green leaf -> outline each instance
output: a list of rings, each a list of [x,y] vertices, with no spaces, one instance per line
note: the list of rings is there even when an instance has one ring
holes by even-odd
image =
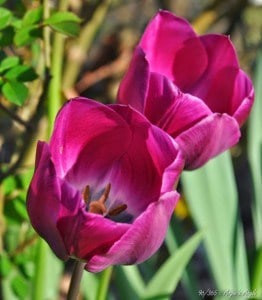
[[[0,0],[0,5],[4,4],[6,1],[7,0]]]
[[[57,31],[63,34],[70,36],[78,36],[79,32],[80,32],[80,28],[79,24],[78,24],[74,22],[63,22],[55,25],[51,25],[51,29],[52,28]]]
[[[42,36],[42,28],[41,28],[37,25],[30,25],[32,26],[21,27],[20,30],[19,28],[15,34],[14,41],[16,46],[25,46],[32,43],[35,39],[43,37]]]
[[[14,27],[16,30],[21,28],[22,24],[22,20],[14,16],[13,16],[11,21],[12,27]]]
[[[0,51],[0,61],[1,61],[7,57],[5,52],[1,50]]]
[[[25,202],[24,197],[18,197],[8,201],[7,202],[4,208],[4,213],[8,221],[9,222],[21,224],[23,221],[28,220],[28,214],[27,214]]]
[[[4,77],[9,80],[14,80],[22,82],[26,82],[35,80],[38,76],[34,70],[34,69],[29,66],[25,65],[18,65],[13,68],[6,73],[5,73]]]
[[[80,28],[79,24],[82,20],[74,14],[69,12],[57,12],[52,15],[47,19],[45,20],[44,24],[49,26],[53,29],[57,31],[66,35],[72,36],[76,36],[79,34]]]
[[[12,289],[17,296],[21,299],[25,299],[28,294],[29,290],[28,289],[28,284],[24,277],[20,274],[19,274],[13,278],[11,286],[12,286]]]
[[[2,72],[15,66],[19,64],[19,57],[15,56],[10,56],[8,57],[7,57],[0,62],[0,72]]]
[[[3,188],[3,191],[4,195],[7,195],[14,191],[16,187],[16,181],[15,176],[10,176],[6,178],[5,178],[2,184]]]
[[[3,85],[2,90],[4,97],[10,101],[11,102],[20,106],[24,103],[28,96],[28,89],[23,83],[16,81],[8,81]]]
[[[9,26],[0,31],[0,46],[3,47],[11,45],[13,43],[13,39],[15,34],[14,29],[12,26]]]
[[[39,239],[37,246],[35,261],[35,272],[34,277],[32,281],[33,285],[32,298],[30,299],[58,299],[59,287],[59,283],[61,279],[61,275],[63,270],[63,265],[61,261],[57,259],[57,258],[53,253],[50,248],[44,240]]]
[[[23,18],[22,23],[23,26],[26,26],[36,24],[41,22],[42,21],[43,13],[43,8],[44,7],[40,6],[38,8],[27,11]]]
[[[53,25],[65,22],[71,22],[80,23],[81,21],[81,19],[77,16],[74,14],[70,12],[55,12],[48,18],[44,21],[44,24],[47,25]]]
[[[185,236],[187,236],[186,233],[185,229],[181,223],[177,218],[175,215],[173,215],[166,235],[165,242],[168,251],[170,255],[173,254],[184,241]],[[183,289],[185,293],[185,297],[191,300],[199,300],[199,295],[195,292],[199,290],[199,285],[197,281],[197,276],[194,271],[195,271],[189,264],[185,269],[181,278],[181,284]]]
[[[257,290],[257,297],[262,299],[262,196],[261,198],[262,192],[262,134],[260,129],[262,126],[261,113],[262,115],[262,89],[261,85],[262,75],[262,49],[260,49],[258,53],[257,58],[255,80],[255,92],[256,94],[254,106],[252,110],[248,128],[248,156],[251,168],[254,190],[254,197],[252,205],[252,214],[254,227],[254,231],[256,247],[256,256],[253,264],[252,273],[252,290]]]
[[[3,29],[9,25],[12,18],[12,13],[8,9],[0,7],[0,30]]]
[[[239,219],[238,210],[238,198],[235,179],[231,158],[228,151],[216,158],[211,160],[203,167],[197,170],[182,174],[182,182],[187,202],[189,206],[192,217],[199,230],[203,230],[204,236],[204,245],[212,274],[219,290],[232,290],[249,289],[249,283],[246,251],[245,246],[241,220]]]
[[[199,245],[202,238],[202,233],[198,232],[185,243],[176,251],[171,255],[168,259],[160,268],[148,284],[143,294],[142,299],[169,299],[170,296],[174,291],[181,277],[186,266]]]
[[[2,277],[3,277],[7,276],[11,269],[12,265],[10,261],[10,260],[6,254],[7,253],[1,253],[0,262],[0,273]]]
[[[252,205],[252,214],[254,227],[255,239],[257,250],[262,246],[262,201],[261,197],[262,193],[262,134],[261,130],[262,126],[262,120],[261,116],[262,112],[262,88],[261,84],[262,78],[262,48],[258,53],[256,66],[255,87],[255,95],[256,95],[253,109],[252,110],[249,122],[248,133],[248,156],[251,168],[254,187],[254,201]]]

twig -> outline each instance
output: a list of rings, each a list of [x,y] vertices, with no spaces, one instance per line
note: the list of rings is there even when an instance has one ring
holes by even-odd
[[[32,129],[32,125],[28,122],[24,120],[19,116],[12,111],[10,110],[6,107],[0,102],[0,109],[4,111],[7,114],[15,121],[26,128],[27,130],[31,130]]]
[[[127,50],[122,52],[120,56],[115,60],[114,61],[99,68],[94,71],[85,73],[82,78],[76,85],[76,89],[78,93],[80,93],[87,89],[90,86],[104,79],[117,74],[125,71],[130,61],[131,57],[131,52]]]
[[[45,77],[43,85],[43,90],[41,95],[39,98],[38,104],[35,112],[31,118],[28,122],[33,129],[35,130],[31,130],[25,131],[23,138],[24,143],[23,144],[19,152],[19,155],[15,162],[4,172],[3,173],[0,169],[0,183],[7,177],[15,172],[18,167],[19,167],[21,162],[22,162],[27,151],[28,145],[30,145],[30,142],[38,125],[39,121],[41,118],[43,114],[43,105],[45,101],[50,78],[49,70],[47,68],[45,72]]]
[[[32,237],[24,241],[19,245],[17,247],[11,254],[10,252],[10,258],[14,257],[15,256],[20,253],[22,253],[25,249],[26,248],[30,246],[37,240],[38,236],[36,233],[32,236]]]

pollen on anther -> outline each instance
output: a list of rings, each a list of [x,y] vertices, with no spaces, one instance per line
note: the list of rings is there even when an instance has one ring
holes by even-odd
[[[90,188],[88,184],[84,189],[82,193],[82,196],[85,203],[88,204],[90,200]]]

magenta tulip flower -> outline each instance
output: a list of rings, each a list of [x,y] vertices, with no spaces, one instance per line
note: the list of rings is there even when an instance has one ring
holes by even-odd
[[[173,189],[184,166],[184,160],[176,144],[168,134],[152,124],[141,114],[127,106],[118,105],[106,106],[85,98],[77,98],[68,102],[61,110],[56,119],[54,130],[49,144],[42,142],[38,142],[35,172],[29,190],[27,200],[27,208],[33,227],[48,243],[58,257],[65,260],[72,257],[86,262],[86,269],[93,272],[98,272],[110,265],[139,263],[145,260],[155,253],[162,243],[179,194]]]
[[[186,169],[193,169],[199,167],[216,155],[236,144],[240,137],[239,127],[243,124],[250,112],[254,98],[254,91],[252,83],[246,74],[240,69],[236,53],[228,36],[213,34],[198,36],[187,21],[166,11],[160,11],[152,20],[147,27],[135,52],[129,68],[120,86],[118,97],[118,103],[129,104],[142,113],[153,123],[169,133],[179,144],[186,158]]]

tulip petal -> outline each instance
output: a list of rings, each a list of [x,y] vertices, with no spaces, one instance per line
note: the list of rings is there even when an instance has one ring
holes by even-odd
[[[89,260],[94,254],[99,254],[103,255],[116,241],[120,239],[123,234],[128,230],[131,225],[130,224],[118,223],[112,221],[100,215],[86,212],[83,210],[74,218],[77,225],[72,229],[70,222],[72,222],[71,217],[60,218],[58,224],[58,228],[63,234],[64,241],[66,245],[67,249],[71,256],[79,258],[85,260]]]
[[[68,255],[61,237],[61,235],[56,226],[56,225],[61,213],[62,204],[62,200],[64,200],[65,207],[65,211],[67,210],[73,213],[77,211],[79,203],[78,196],[70,187],[60,181],[56,174],[54,166],[50,158],[49,146],[43,142],[39,142],[37,147],[36,168],[27,196],[27,209],[32,224],[35,229],[49,244],[59,258],[63,259],[67,259]],[[67,203],[64,199],[68,199],[69,197],[71,201],[71,204]]]
[[[180,91],[165,77],[154,72],[150,77],[150,81],[146,105],[145,114],[150,121],[165,131],[174,138],[182,132],[186,130],[205,117],[212,113],[206,104],[200,99],[189,94],[185,94]]]
[[[156,73],[151,73],[150,76],[145,108],[144,113],[149,120],[154,124],[158,125],[160,121],[168,112],[173,104],[179,96],[181,92],[171,81],[164,76],[160,74]]]
[[[145,58],[145,55],[143,51],[140,47],[137,47],[134,52],[130,65],[127,72],[121,82],[119,89],[117,99],[118,97],[118,103],[131,105],[134,108],[141,112],[144,112],[145,103],[148,85],[149,79],[149,67],[147,62]]]
[[[239,71],[239,66],[236,53],[233,45],[228,36],[226,36],[215,34],[211,34],[205,35],[199,37],[205,48],[208,58],[208,65],[205,71],[199,80],[193,84],[189,89],[184,91],[192,94],[204,100],[213,112],[226,113],[230,114],[230,106],[233,95],[233,88],[236,77]]]
[[[67,172],[64,176],[65,180],[81,191],[88,184],[91,188],[92,196],[100,194],[107,184],[111,183],[111,189],[108,201],[109,208],[125,203],[129,214],[136,216],[144,210],[150,202],[157,201],[161,190],[162,178],[166,168],[176,159],[178,152],[178,147],[170,137],[162,130],[151,125],[143,115],[127,106],[113,105],[109,107],[99,104],[94,107],[92,102],[90,107],[89,100],[72,100],[60,113],[56,121],[55,129],[51,141],[52,158],[57,164],[66,165]],[[170,180],[176,181],[180,174],[179,169],[183,167],[182,162],[178,160],[179,167],[174,172],[170,172]],[[66,161],[69,159],[70,169]],[[59,152],[61,148],[65,150]]]
[[[175,192],[170,192],[165,194],[156,202],[149,205],[145,212],[140,215],[121,238],[113,244],[111,248],[108,249],[108,251],[101,255],[95,255],[87,262],[86,267],[87,270],[93,272],[97,272],[101,271],[110,265],[123,264],[129,264],[140,263],[147,259],[156,252],[161,245],[164,239],[175,205],[179,197],[179,194]]]
[[[254,88],[251,81],[247,76],[242,70],[240,70],[236,78],[234,86],[234,90],[231,109],[233,117],[237,120],[240,126],[245,122],[251,110],[254,100]]]
[[[139,45],[144,51],[150,66],[150,71],[160,73],[173,81],[177,86],[183,90],[185,90],[191,86],[203,73],[207,66],[207,55],[204,46],[196,35],[189,23],[183,19],[175,16],[167,11],[160,11],[151,21],[147,27],[142,37]]]
[[[58,174],[62,179],[67,175],[71,168],[75,166],[81,152],[85,149],[85,154],[89,161],[84,163],[79,166],[82,171],[70,180],[78,182],[82,185],[77,188],[82,188],[88,183],[81,179],[82,173],[90,169],[99,171],[100,168],[106,169],[109,163],[118,158],[129,145],[121,138],[125,136],[127,141],[131,134],[125,122],[120,116],[107,106],[101,104],[86,98],[77,98],[68,102],[60,111],[56,119],[55,126],[50,142],[50,146],[52,157]],[[119,141],[121,141],[121,147],[118,146]],[[97,156],[93,159],[94,154]]]
[[[125,199],[127,195],[132,195],[126,204],[130,207],[130,212],[134,215],[141,213],[150,203],[158,200],[159,192],[163,193],[172,190],[175,182],[177,181],[184,166],[184,161],[176,144],[166,133],[159,128],[150,124],[142,115],[138,114],[134,111],[122,106],[114,105],[111,107],[116,110],[128,123],[132,129],[132,140],[129,145],[128,151],[121,158],[121,159],[112,169],[111,177],[114,178],[114,183],[117,188],[114,194],[119,195],[119,199]],[[167,171],[169,175],[165,182],[163,177]],[[121,179],[125,176],[125,182]]]
[[[187,169],[194,169],[200,167],[210,159],[231,147],[237,143],[240,137],[240,132],[238,123],[235,119],[225,114],[212,114],[198,123],[194,126],[179,135],[175,140],[179,145],[185,156]]]

